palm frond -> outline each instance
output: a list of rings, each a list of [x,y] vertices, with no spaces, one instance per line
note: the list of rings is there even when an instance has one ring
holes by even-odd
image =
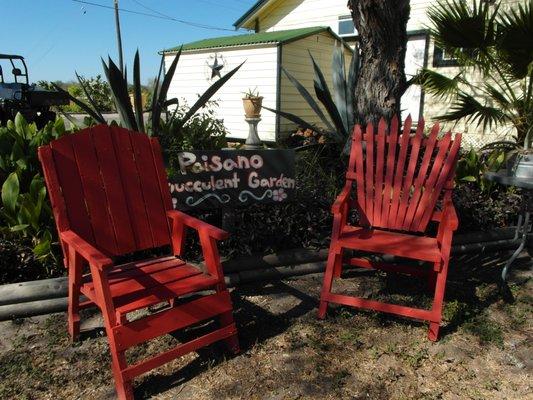
[[[434,119],[445,121],[455,121],[463,119],[467,122],[477,123],[477,126],[482,125],[484,130],[498,124],[501,124],[509,121],[509,117],[501,109],[481,104],[474,97],[464,93],[461,93],[451,107],[449,112],[443,115],[437,117]]]
[[[468,2],[457,0],[447,0],[430,7],[428,11],[428,16],[432,24],[430,31],[437,45],[442,48],[453,57],[459,60],[461,64],[479,67],[482,66],[487,67],[487,61],[484,56],[494,44],[495,38],[495,20],[498,7],[492,8],[488,1],[474,0],[471,7]],[[482,65],[478,61],[483,61]]]
[[[413,78],[412,82],[423,86],[431,94],[441,99],[448,99],[458,94],[460,90],[459,85],[462,83],[466,83],[462,77],[462,73],[459,73],[452,78],[443,75],[433,70],[423,69]]]
[[[497,30],[496,37],[496,47],[499,54],[499,59],[505,63],[505,70],[509,72],[515,79],[521,79],[527,76],[529,66],[533,61],[533,1],[530,0],[524,4],[519,4],[500,13],[496,26]]]
[[[506,111],[512,106],[512,102],[506,97],[505,93],[492,85],[488,83],[484,83],[483,89],[492,100],[500,106],[502,110]]]

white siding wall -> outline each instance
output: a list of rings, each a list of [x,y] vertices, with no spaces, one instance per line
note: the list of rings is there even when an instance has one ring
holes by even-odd
[[[284,0],[282,1],[271,1],[270,5],[265,6],[263,10],[258,13],[260,31],[275,31],[316,26],[329,26],[334,32],[338,33],[338,21],[340,16],[351,15],[347,5],[347,0]],[[411,17],[408,23],[408,31],[423,29],[426,22],[425,10],[431,2],[427,0],[411,0]],[[250,21],[245,27],[252,29],[254,28],[254,22]]]
[[[227,49],[218,49],[187,52],[182,54],[175,74],[169,89],[168,98],[174,98],[185,99],[190,106],[212,83],[208,78],[210,78],[210,70],[207,64],[209,57],[216,53],[222,56],[226,64],[221,74],[227,73],[246,59],[244,66],[212,97],[219,102],[219,106],[216,110],[217,117],[224,120],[224,124],[230,133],[230,138],[246,138],[248,134],[248,126],[244,119],[244,113],[242,103],[243,92],[257,86],[261,96],[264,96],[263,104],[272,108],[276,107],[277,67],[277,45],[258,47],[246,46]],[[262,140],[275,141],[275,115],[267,111],[262,111],[262,120],[258,127],[259,135]],[[167,55],[164,60],[167,69],[173,59],[174,55]]]
[[[335,42],[335,38],[330,33],[325,32],[320,34],[314,35],[282,46],[282,64],[285,69],[299,80],[314,97],[318,104],[321,104],[316,98],[313,84],[314,74],[308,50],[310,50],[313,56],[321,68],[328,82],[329,87],[332,88],[332,55]],[[280,107],[282,111],[293,113],[306,121],[313,123],[321,127],[324,125],[301,96],[295,87],[284,74],[282,74],[281,87],[281,102]],[[294,132],[296,125],[282,117],[280,123],[280,133],[283,135]],[[345,54],[348,69],[351,58],[351,53],[347,48]]]

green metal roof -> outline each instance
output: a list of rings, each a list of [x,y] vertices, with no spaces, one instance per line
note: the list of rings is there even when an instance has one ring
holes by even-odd
[[[268,32],[263,32],[257,33],[213,38],[201,40],[189,43],[183,45],[183,51],[226,47],[273,43],[284,43],[292,41],[325,31],[330,29],[327,27],[309,27],[304,28],[280,31]],[[163,53],[174,52],[178,51],[181,46],[163,50]]]

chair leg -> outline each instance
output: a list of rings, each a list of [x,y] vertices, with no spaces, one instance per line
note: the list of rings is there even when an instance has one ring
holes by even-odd
[[[439,338],[439,334],[440,326],[442,318],[442,312],[443,302],[445,291],[448,268],[448,261],[443,261],[440,271],[436,272],[436,279],[434,299],[433,303],[432,310],[434,316],[434,320],[430,321],[428,335],[429,340],[433,341],[437,341]]]
[[[78,257],[72,257],[69,267],[68,276],[68,308],[67,312],[68,318],[68,331],[72,342],[78,341],[80,330],[80,320],[79,311],[80,295],[81,273],[81,259]]]
[[[337,266],[342,263],[342,254],[338,251],[333,251],[330,247],[330,251],[329,253],[325,271],[322,289],[321,296],[318,313],[318,318],[321,319],[325,318],[327,310],[328,303],[326,299],[327,295],[331,294],[331,289],[334,276],[337,269],[341,270],[341,266]]]
[[[240,347],[239,343],[238,334],[234,333],[236,334],[224,340],[224,342],[229,351],[235,354],[240,354]],[[234,323],[233,314],[234,312],[230,311],[222,314],[218,317],[219,321],[221,327],[225,327]]]
[[[340,278],[342,273],[342,249],[341,252],[340,257],[336,257],[333,276],[335,278]]]
[[[132,382],[128,381],[125,381],[122,372],[127,366],[125,351],[118,351],[115,343],[115,339],[113,333],[111,329],[106,329],[108,337],[110,350],[112,361],[112,369],[114,377],[116,391],[117,393],[117,398],[120,400],[132,400],[134,399]]]

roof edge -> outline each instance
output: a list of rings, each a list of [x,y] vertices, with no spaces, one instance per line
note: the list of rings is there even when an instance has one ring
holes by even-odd
[[[236,44],[221,46],[198,47],[196,48],[182,49],[182,52],[188,52],[201,50],[205,50],[234,47],[257,46],[262,46],[275,45],[279,43],[285,43],[297,40],[322,32],[328,32],[337,39],[339,39],[343,42],[345,42],[332,31],[330,27],[324,26],[318,26],[314,27],[310,27],[288,30],[268,32],[252,33],[242,36],[248,36],[259,35],[267,33],[277,33],[291,31],[305,31],[289,39],[283,40],[276,40],[260,42],[250,43]],[[190,45],[188,43],[173,48],[165,49],[159,51],[158,54],[163,55],[177,53],[184,46]]]
[[[234,26],[236,30],[242,27],[243,23],[251,16],[261,9],[263,6],[267,4],[270,0],[258,0],[255,4],[238,19],[233,23],[233,27]]]

